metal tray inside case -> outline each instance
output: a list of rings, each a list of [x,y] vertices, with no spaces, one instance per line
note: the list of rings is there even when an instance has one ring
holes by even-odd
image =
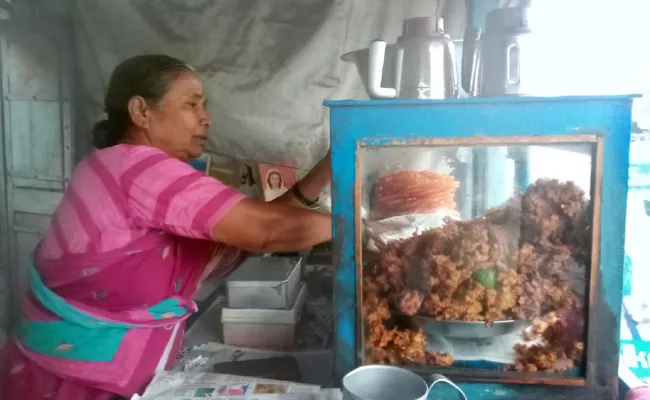
[[[266,257],[256,255],[248,258],[227,280],[228,294],[228,304],[230,308],[277,309],[288,309],[292,307],[300,287],[302,256]]]

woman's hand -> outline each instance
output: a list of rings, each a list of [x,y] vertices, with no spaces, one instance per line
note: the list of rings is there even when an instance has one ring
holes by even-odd
[[[319,195],[331,180],[332,173],[331,168],[331,149],[326,154],[305,177],[295,184],[302,195],[309,200],[313,201],[317,199]],[[284,204],[295,206],[305,207],[295,196],[291,191],[289,191],[273,201],[273,203]]]

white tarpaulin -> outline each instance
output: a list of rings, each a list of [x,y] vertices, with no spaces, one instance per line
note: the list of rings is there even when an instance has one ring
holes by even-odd
[[[400,32],[402,20],[409,17],[442,15],[442,3],[435,0],[386,1],[370,0],[168,0],[164,1],[122,0],[76,0],[71,10],[77,25],[77,40],[90,121],[101,115],[101,102],[110,72],[119,61],[136,54],[158,52],[178,57],[192,64],[205,80],[213,122],[211,150],[243,158],[274,162],[292,160],[299,168],[310,168],[326,150],[329,138],[327,110],[321,105],[325,98],[366,98],[354,65],[340,61],[340,55],[351,50],[367,47],[369,41],[379,36],[393,42]],[[456,26],[464,19],[464,1],[457,1],[455,7],[459,6]]]
[[[326,150],[329,137],[327,109],[321,105],[324,99],[367,98],[355,67],[340,60],[340,55],[348,51],[366,47],[372,39],[381,38],[393,43],[399,35],[403,19],[416,16],[441,16],[445,18],[445,28],[455,40],[461,38],[464,29],[467,0],[172,0],[158,1],[136,0],[14,0],[14,4],[31,4],[31,14],[44,15],[63,12],[73,16],[85,109],[89,123],[101,117],[101,103],[110,73],[117,63],[127,57],[144,53],[163,53],[178,57],[193,65],[205,79],[213,121],[211,150],[240,158],[271,162],[292,161],[298,168],[309,169]],[[544,24],[554,32],[549,39],[553,61],[566,64],[571,84],[584,94],[619,91],[640,93],[650,91],[650,75],[646,73],[650,62],[650,53],[641,43],[650,29],[646,16],[650,6],[645,0],[598,0],[599,7],[589,7],[587,0],[575,1],[575,8],[559,0],[533,1],[537,23]],[[547,58],[541,57],[540,68],[544,68]],[[516,2],[501,0],[502,5]]]

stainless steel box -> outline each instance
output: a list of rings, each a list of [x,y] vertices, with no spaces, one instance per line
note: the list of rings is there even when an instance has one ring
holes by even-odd
[[[304,310],[308,296],[307,288],[305,283],[301,283],[299,287],[299,294],[294,302],[288,310],[266,309],[241,309],[223,308],[221,318],[223,333],[223,340],[225,344],[234,346],[273,349],[290,349],[296,345],[296,329]]]
[[[295,256],[272,257],[251,256],[227,279],[228,297],[228,304],[230,308],[266,309],[290,309],[294,303],[300,287],[302,257]]]

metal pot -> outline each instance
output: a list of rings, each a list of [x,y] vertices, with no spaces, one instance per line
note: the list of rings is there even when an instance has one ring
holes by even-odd
[[[431,376],[432,383],[430,384],[413,372],[398,367],[382,365],[370,365],[357,368],[346,375],[342,380],[343,400],[426,400],[430,391],[436,384],[445,383],[452,386],[459,394],[459,399],[467,400],[466,396],[460,388],[442,375],[436,374]]]
[[[463,48],[462,71],[461,83],[463,88],[470,96],[481,97],[516,95],[534,95],[539,94],[539,86],[544,84],[544,80],[537,71],[543,71],[536,67],[539,62],[540,43],[530,30],[528,21],[531,7],[510,7],[493,10],[486,15],[485,32],[472,28],[466,30]]]
[[[395,46],[395,86],[383,86],[383,72],[385,68],[386,50],[386,42],[381,40],[372,41],[369,48],[368,63],[368,81],[366,88],[372,98],[390,99],[394,98],[407,99],[442,99],[458,97],[455,63],[455,52],[454,45],[449,36],[444,33],[442,18],[417,17],[405,20],[403,24],[403,31]]]

